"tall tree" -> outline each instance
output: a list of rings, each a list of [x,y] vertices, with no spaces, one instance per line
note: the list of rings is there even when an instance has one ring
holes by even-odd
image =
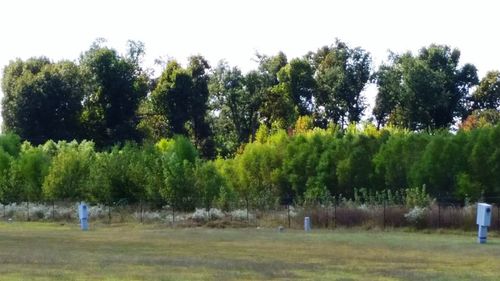
[[[334,46],[320,48],[316,53],[311,53],[306,56],[311,60],[314,65],[316,72],[316,79],[318,86],[318,91],[316,99],[316,110],[315,114],[319,124],[326,126],[330,121],[343,127],[349,122],[357,122],[361,119],[362,113],[366,106],[361,93],[369,79],[371,68],[371,58],[369,53],[359,47],[355,48],[351,48],[342,41],[337,40]]]
[[[187,69],[182,68],[176,61],[169,62],[151,95],[151,100],[154,114],[164,116],[168,123],[171,135],[179,134],[187,136],[192,135],[193,138],[205,157],[213,157],[214,153],[214,148],[211,129],[206,119],[208,107],[209,90],[208,89],[208,75],[206,72],[209,66],[206,60],[200,56],[194,56],[189,59],[189,65]]]
[[[119,55],[116,50],[101,46],[99,43],[94,43],[89,50],[84,53],[79,61],[86,82],[85,87],[84,110],[82,116],[83,124],[88,138],[93,139],[98,146],[110,146],[118,142],[123,142],[127,140],[140,140],[141,136],[137,129],[138,119],[136,114],[140,101],[145,97],[148,90],[148,78],[139,65],[139,58],[143,53],[143,45],[130,42],[129,53],[126,57]]]
[[[398,68],[392,67],[388,65],[381,65],[378,71],[374,76],[376,79],[378,87],[378,93],[376,97],[373,114],[377,122],[377,129],[384,125],[388,122],[390,122],[389,118],[395,119],[398,111],[394,111],[391,115],[391,111],[397,106],[400,99],[400,94],[402,90],[400,82],[402,78],[402,71]]]
[[[260,114],[262,120],[268,127],[272,126],[285,129],[292,127],[298,116],[297,108],[296,107],[291,96],[291,91],[289,83],[279,83],[279,84],[268,88],[264,93],[265,94],[261,105]]]
[[[189,73],[185,70],[175,61],[170,61],[163,72],[156,86],[151,95],[151,99],[154,113],[160,115],[165,116],[168,121],[171,135],[179,134],[186,135],[187,131],[185,127],[186,122],[190,119],[189,108],[191,101],[190,93],[192,88],[192,81]]]
[[[500,110],[500,71],[489,71],[486,75],[480,82],[476,90],[472,96],[473,108],[477,110],[493,109]]]
[[[312,112],[312,99],[316,86],[316,82],[314,78],[314,70],[310,63],[304,59],[292,59],[287,65],[281,68],[277,75],[279,82],[284,84],[288,87],[289,94],[300,115],[310,115]]]
[[[35,144],[40,144],[50,139],[57,140],[68,140],[79,138],[79,117],[82,107],[82,82],[80,72],[74,63],[65,61],[54,63],[43,57],[41,58],[32,58],[25,61],[20,60],[12,61],[4,70],[2,85],[4,96],[2,100],[2,113],[4,130],[13,132],[25,139]]]
[[[255,98],[247,87],[245,87],[245,77],[237,67],[231,68],[222,60],[210,75],[209,89],[210,93],[210,116],[217,146],[218,153],[224,156],[231,154],[243,143],[248,141],[252,131],[252,122],[256,122],[256,111],[253,105]]]
[[[288,63],[286,55],[280,51],[276,56],[269,56],[257,54],[259,65],[258,71],[256,77],[260,82],[260,87],[256,89],[262,97],[259,110],[260,122],[265,123],[269,128],[272,124],[282,128],[288,128],[294,123],[297,116],[293,103],[290,82],[285,81],[290,71],[283,70]]]
[[[454,122],[454,118],[465,118],[467,109],[467,98],[470,90],[478,81],[475,67],[469,64],[459,67],[460,51],[447,46],[431,45],[426,48],[422,48],[417,56],[407,53],[400,55],[391,55],[390,64],[382,66],[376,75],[379,92],[377,96],[374,113],[378,123],[383,125],[387,122],[414,130],[447,128]]]
[[[274,56],[269,56],[257,53],[256,56],[259,64],[258,69],[259,72],[262,76],[265,87],[269,87],[278,84],[278,73],[288,62],[286,55],[281,51]]]
[[[191,98],[192,102],[190,106],[190,111],[192,122],[194,136],[197,146],[203,155],[210,158],[214,157],[215,149],[212,135],[212,131],[206,119],[208,108],[209,91],[208,86],[209,76],[207,72],[211,66],[208,63],[203,57],[198,55],[199,56],[193,56],[189,58],[189,62],[188,69],[191,75],[192,83]]]

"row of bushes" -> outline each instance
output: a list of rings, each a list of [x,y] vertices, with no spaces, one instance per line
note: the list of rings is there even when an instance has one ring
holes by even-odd
[[[170,139],[164,139],[155,144],[126,144],[107,151],[96,151],[92,142],[47,142],[43,145],[33,146],[10,134],[0,136],[0,198],[2,203],[53,201],[75,201],[82,200],[109,205],[145,202],[158,206],[169,205],[178,210],[193,210],[197,207],[209,208],[216,206],[224,210],[246,207],[267,208],[281,204],[327,203],[333,201],[351,201],[357,204],[380,204],[384,202],[414,206],[428,206],[432,197],[450,196],[462,200],[476,200],[483,196],[490,196],[500,193],[500,126],[475,129],[454,134],[448,132],[418,133],[388,128],[379,131],[368,125],[360,129],[352,126],[343,132],[335,128],[315,129],[305,126],[297,126],[294,132],[262,127],[258,130],[255,141],[241,147],[235,157],[230,159],[202,160],[189,139],[180,136]]]

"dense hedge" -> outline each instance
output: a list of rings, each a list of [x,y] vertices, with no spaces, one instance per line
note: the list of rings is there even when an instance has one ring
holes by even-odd
[[[256,136],[256,140],[241,147],[233,159],[201,160],[198,152],[189,140],[180,136],[153,144],[137,144],[131,143],[102,152],[95,150],[92,142],[47,142],[43,145],[33,146],[26,142],[22,143],[18,136],[10,134],[0,135],[0,198],[3,203],[26,201],[67,201],[84,200],[109,204],[146,202],[160,206],[167,204],[179,209],[218,206],[226,209],[241,204],[263,207],[289,202],[299,203],[324,201],[339,197],[356,199],[363,193],[365,199],[379,196],[385,200],[407,188],[424,186],[432,197],[450,196],[460,199],[477,199],[481,196],[491,196],[500,193],[500,126],[487,126],[469,131],[420,133],[388,128],[377,130],[370,124],[360,129],[352,126],[343,131],[335,129],[305,129],[297,126],[295,131],[273,130],[261,126]]]

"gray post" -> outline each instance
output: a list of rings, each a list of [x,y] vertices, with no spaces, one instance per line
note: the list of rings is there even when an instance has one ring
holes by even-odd
[[[172,226],[174,226],[175,220],[175,208],[172,204]]]
[[[491,225],[492,206],[488,204],[482,203],[478,203],[477,208],[477,217],[476,222],[478,226],[478,243],[482,244],[486,243],[487,237],[487,228]]]
[[[288,225],[289,229],[291,227],[291,223],[290,210],[290,206],[291,205],[287,204],[288,221]]]
[[[385,231],[386,223],[386,202],[384,199],[383,204],[383,228]]]
[[[311,231],[311,224],[310,217],[305,217],[304,220],[304,230],[307,232]]]
[[[500,205],[497,204],[497,229],[499,229],[500,231]]]
[[[336,226],[336,215],[337,203],[337,199],[335,199],[334,204],[334,218],[333,227],[335,230]]]
[[[437,228],[441,227],[440,226],[440,214],[441,208],[440,210],[440,205],[439,201],[437,202],[438,206],[438,215]]]

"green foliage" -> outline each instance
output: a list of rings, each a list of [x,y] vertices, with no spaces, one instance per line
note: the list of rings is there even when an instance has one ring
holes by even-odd
[[[279,84],[269,88],[265,93],[261,107],[260,112],[263,119],[263,122],[269,126],[273,124],[280,123],[279,128],[285,129],[291,127],[295,122],[297,118],[298,113],[291,96],[290,95],[290,86],[284,83]]]
[[[211,208],[218,198],[221,190],[223,191],[227,190],[223,187],[224,181],[223,177],[220,174],[214,163],[209,161],[210,162],[201,162],[197,163],[195,171],[196,184],[202,205],[206,208],[207,212]]]
[[[342,127],[350,123],[360,121],[361,116],[365,107],[364,100],[361,93],[370,77],[371,59],[370,54],[361,48],[351,48],[344,42],[337,40],[334,46],[326,46],[320,49],[315,53],[308,54],[316,69],[316,81],[318,86],[317,101],[317,106],[324,107],[324,113],[317,109],[318,121],[324,127],[331,122],[338,124]]]
[[[237,168],[234,164],[234,159],[228,159],[226,160],[219,158],[214,161],[217,172],[221,177],[222,182],[220,186],[219,195],[217,202],[218,207],[224,210],[229,210],[238,206],[238,195],[235,190],[241,190],[240,184],[241,183],[238,177]]]
[[[466,118],[468,104],[467,100],[470,89],[478,83],[477,72],[476,68],[469,64],[459,67],[460,50],[436,44],[422,49],[415,57],[410,53],[399,55],[391,54],[389,65],[382,66],[375,76],[379,89],[374,110],[374,114],[380,126],[387,123],[414,130],[432,130],[440,128],[447,128],[453,123],[454,117]]]
[[[208,89],[208,75],[206,72],[209,66],[206,60],[200,56],[194,56],[189,59],[189,65],[187,69],[183,69],[176,61],[170,61],[162,74],[156,87],[151,94],[152,114],[160,116],[168,121],[170,136],[178,134],[193,137],[197,146],[205,157],[210,158],[214,156],[214,146],[211,129],[205,117],[208,107],[209,90]]]
[[[286,85],[286,89],[290,92],[288,94],[296,107],[299,115],[310,115],[313,110],[313,104],[312,99],[316,89],[316,81],[314,78],[314,70],[310,63],[304,59],[293,59],[276,74],[280,83]]]
[[[196,149],[189,141],[188,139],[182,136],[178,136],[167,144],[161,156],[164,180],[164,185],[160,188],[160,193],[164,200],[170,204],[175,208],[179,210],[193,210],[196,206],[199,194],[196,188],[195,169],[196,160],[198,156]]]
[[[369,205],[405,205],[406,203],[405,190],[401,189],[397,190],[386,189],[373,191],[374,190],[369,190],[365,188],[359,188],[361,189],[354,188],[354,194],[352,202],[356,205],[362,205],[360,204]]]
[[[256,110],[252,105],[255,97],[245,88],[245,77],[237,67],[231,68],[225,62],[221,61],[211,74],[209,83],[211,118],[211,122],[215,135],[215,140],[219,155],[226,156],[231,154],[243,143],[248,141],[251,134],[251,128],[252,122],[256,122]]]
[[[486,75],[480,82],[476,90],[471,98],[474,103],[473,108],[477,110],[484,110],[491,109],[496,110],[500,109],[500,71],[489,71]]]
[[[90,174],[90,166],[94,159],[94,143],[84,141],[79,144],[75,142],[69,143],[59,143],[60,148],[58,153],[52,160],[48,173],[43,182],[43,193],[45,197],[50,200],[71,200],[75,201],[84,200],[89,200],[93,199],[92,191],[87,187],[87,179]],[[100,187],[94,187],[98,190]]]
[[[407,207],[425,207],[429,206],[432,202],[432,201],[429,195],[426,190],[426,186],[424,184],[421,188],[417,187],[413,188],[409,188],[405,190],[405,203]]]
[[[227,210],[236,207],[267,207],[283,202],[308,203],[327,202],[333,197],[354,199],[369,203],[410,198],[410,205],[421,205],[427,192],[433,197],[446,196],[475,199],[500,194],[499,71],[489,71],[479,84],[476,68],[470,64],[461,65],[459,51],[443,45],[429,45],[417,53],[391,54],[388,63],[381,66],[372,77],[379,89],[374,110],[377,128],[368,121],[359,123],[366,104],[362,93],[372,71],[370,54],[361,48],[352,48],[338,39],[333,45],[323,47],[300,58],[289,59],[282,51],[273,56],[257,54],[258,69],[245,73],[222,62],[213,70],[202,56],[191,56],[185,68],[172,59],[159,77],[152,77],[152,72],[141,67],[145,44],[129,40],[127,54],[121,55],[97,41],[75,63],[67,61],[53,62],[44,57],[13,61],[4,68],[2,81],[4,130],[9,133],[0,136],[0,202],[84,199],[108,204],[149,202],[158,208],[167,203],[178,209],[191,210],[200,205],[206,208],[216,205]],[[403,188],[426,185],[426,190],[400,192]],[[457,133],[447,131],[460,118],[462,122]],[[92,141],[70,141],[85,138]]]
[[[391,189],[395,190],[409,186],[412,169],[420,160],[422,154],[429,140],[428,141],[429,136],[425,134],[412,134],[404,131],[402,132],[397,132],[388,136],[387,140],[382,144],[373,158],[374,167],[376,176],[382,180],[381,184]]]
[[[314,204],[331,202],[332,198],[341,198],[359,204],[405,204],[409,206],[425,206],[434,197],[453,197],[460,199],[476,200],[481,196],[496,196],[500,191],[500,149],[497,144],[500,139],[500,126],[489,126],[451,134],[446,132],[418,133],[389,128],[378,131],[371,124],[364,127],[349,126],[344,132],[333,129],[305,129],[299,133],[289,135],[284,129],[263,127],[257,132],[256,141],[243,145],[234,158],[225,159],[219,158],[213,161],[201,160],[197,148],[184,135],[161,140],[154,145],[129,143],[121,147],[117,146],[107,151],[96,152],[92,142],[48,142],[35,148],[26,142],[21,145],[15,135],[0,136],[0,201],[7,202],[54,200],[86,200],[111,204],[148,202],[158,207],[168,204],[179,210],[192,210],[196,207],[208,208],[217,206],[226,210],[239,207],[268,208],[280,203]],[[425,186],[421,188],[406,188],[412,186]]]
[[[117,143],[122,143],[128,140],[140,141],[141,135],[137,129],[138,121],[136,115],[140,102],[146,95],[148,91],[148,79],[138,64],[138,59],[142,53],[138,46],[131,48],[132,53],[127,56],[121,56],[115,50],[100,46],[97,42],[80,57],[80,69],[85,80],[84,97],[84,107],[81,119],[86,133],[85,137],[91,139],[100,147],[110,147]]]
[[[43,199],[42,194],[42,184],[48,172],[50,161],[49,156],[39,147],[32,147],[29,143],[25,143],[19,157],[14,160],[11,164],[10,171],[10,184],[18,190],[18,198],[24,201],[33,202],[41,201]]]
[[[18,199],[18,189],[11,185],[10,176],[10,170],[11,162],[15,159],[7,153],[2,149],[0,149],[0,200],[3,204],[5,203],[16,202]]]
[[[146,187],[149,183],[147,166],[155,163],[147,164],[143,155],[144,151],[136,145],[128,142],[124,147],[119,147],[115,146],[109,153],[104,152],[95,154],[95,159],[90,165],[90,173],[89,180],[87,184],[90,190],[98,188],[95,200],[108,204],[136,203],[146,199]]]
[[[49,139],[58,140],[69,140],[80,137],[81,133],[79,119],[82,108],[82,102],[83,82],[78,68],[73,62],[63,61],[54,64],[45,58],[32,58],[26,61],[19,60],[13,61],[4,69],[4,76],[2,80],[2,87],[4,95],[2,101],[3,129],[16,133],[24,139],[36,144],[43,143]]]
[[[0,135],[0,148],[6,153],[13,157],[17,157],[20,152],[21,148],[21,143],[20,138],[18,135],[11,133],[6,133],[8,134],[4,134]]]

